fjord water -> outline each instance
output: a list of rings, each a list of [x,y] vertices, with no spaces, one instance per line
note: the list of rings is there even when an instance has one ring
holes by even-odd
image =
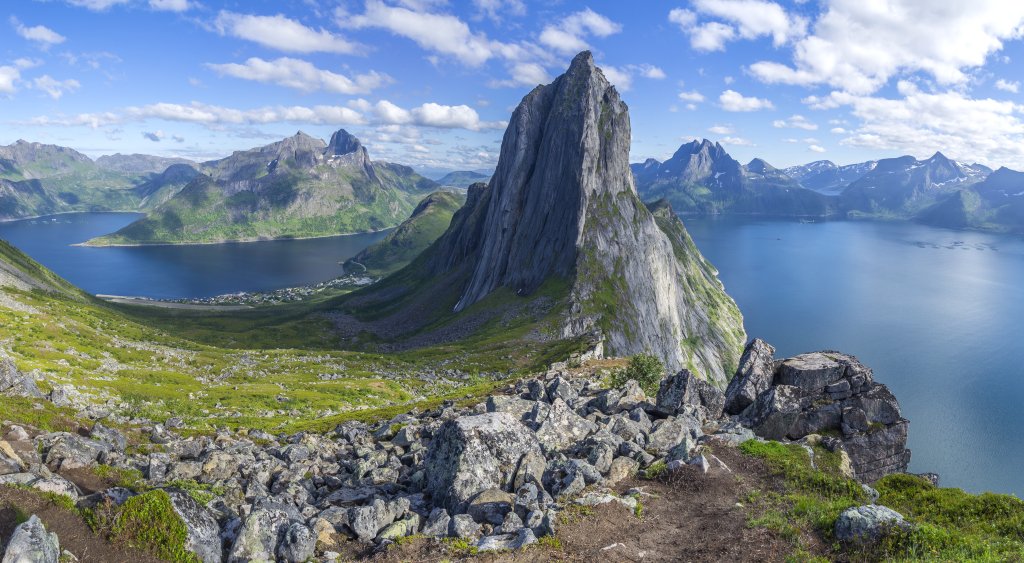
[[[208,297],[242,291],[265,291],[330,280],[343,274],[341,262],[387,235],[387,231],[325,238],[203,245],[94,248],[71,246],[97,236],[113,232],[139,218],[141,214],[125,213],[77,213],[0,223],[0,239],[5,239],[60,275],[90,293],[158,298]]]
[[[778,349],[777,358],[814,350],[833,349],[853,354],[874,369],[876,380],[888,385],[900,401],[905,417],[911,421],[908,445],[913,452],[911,472],[939,472],[942,485],[960,487],[973,492],[989,491],[1024,495],[1024,346],[1021,341],[1024,318],[1024,239],[1014,236],[937,229],[909,223],[857,222],[800,223],[788,221],[686,218],[685,223],[701,251],[720,271],[722,282],[741,307],[749,337],[762,337]]]

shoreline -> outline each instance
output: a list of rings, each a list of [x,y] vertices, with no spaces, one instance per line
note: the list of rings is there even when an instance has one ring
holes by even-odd
[[[174,309],[221,311],[248,310],[255,308],[253,306],[245,305],[207,305],[195,303],[186,303],[166,301],[143,297],[122,296],[102,294],[95,294],[94,297],[109,303],[124,305],[143,306]]]
[[[113,210],[96,210],[92,211],[72,211],[60,212],[42,215],[14,218],[8,218],[0,219],[0,223],[10,223],[22,221],[36,220],[48,217],[54,217],[67,215],[84,214],[111,213],[109,214],[136,214],[145,216],[146,213],[139,211]]]
[[[309,240],[344,237],[380,233],[395,229],[398,225],[377,230],[314,236],[243,239],[232,239],[220,241],[200,242],[186,242],[176,243],[172,242],[160,243],[130,243],[108,244],[91,244],[87,241],[68,245],[76,247],[101,248],[123,248],[146,247],[179,246],[201,246],[235,244],[247,244],[252,243]]]

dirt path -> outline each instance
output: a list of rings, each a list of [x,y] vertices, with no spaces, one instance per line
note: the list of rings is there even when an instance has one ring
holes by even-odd
[[[642,488],[642,512],[639,517],[630,509],[614,503],[595,507],[592,514],[564,518],[557,532],[558,547],[535,547],[516,553],[467,557],[430,540],[417,540],[394,546],[386,553],[377,555],[374,560],[388,562],[462,560],[493,562],[638,562],[728,561],[733,562],[782,562],[793,549],[792,544],[764,529],[748,527],[748,514],[745,508],[736,504],[752,489],[774,489],[778,484],[760,460],[745,456],[732,447],[716,445],[714,451],[730,470],[716,469],[702,475],[697,468],[687,467],[663,479],[629,481],[614,487],[620,494],[634,487]],[[348,551],[349,555],[357,555],[358,551]]]

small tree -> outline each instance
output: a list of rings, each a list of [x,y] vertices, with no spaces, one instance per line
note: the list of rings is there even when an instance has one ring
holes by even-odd
[[[658,358],[651,354],[641,353],[631,357],[627,366],[613,373],[611,379],[612,386],[617,388],[622,386],[630,379],[636,380],[643,390],[649,395],[656,394],[665,370],[664,365]]]

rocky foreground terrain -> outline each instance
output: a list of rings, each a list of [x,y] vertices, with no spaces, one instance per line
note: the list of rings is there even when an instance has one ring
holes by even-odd
[[[610,388],[599,349],[519,383],[479,404],[461,407],[450,403],[432,411],[403,414],[378,424],[345,423],[326,434],[272,435],[261,431],[190,435],[175,418],[144,428],[113,428],[98,420],[73,432],[42,433],[6,420],[0,455],[0,506],[40,505],[24,498],[31,490],[86,517],[107,560],[160,559],[212,562],[332,560],[387,556],[411,537],[427,544],[427,554],[513,553],[534,544],[551,545],[561,527],[594,507],[611,506],[637,513],[644,507],[644,488],[620,489],[640,476],[683,474],[713,478],[732,471],[733,447],[766,438],[797,441],[812,453],[833,451],[841,474],[867,482],[907,468],[906,427],[895,398],[854,357],[835,352],[814,353],[776,361],[768,344],[756,339],[747,346],[735,377],[725,393],[683,370],[662,380],[656,393],[647,394],[635,379]],[[22,511],[2,561],[103,560],[88,552],[62,551],[61,545],[89,546],[81,531],[42,507],[43,518]],[[871,505],[851,508],[836,523],[836,538],[853,541],[867,539],[904,519],[888,509]],[[40,397],[31,376],[17,371],[8,361],[0,371],[0,392]],[[0,532],[12,528],[0,511]],[[64,530],[74,535],[70,543],[61,543]],[[114,541],[128,532],[131,541]]]

